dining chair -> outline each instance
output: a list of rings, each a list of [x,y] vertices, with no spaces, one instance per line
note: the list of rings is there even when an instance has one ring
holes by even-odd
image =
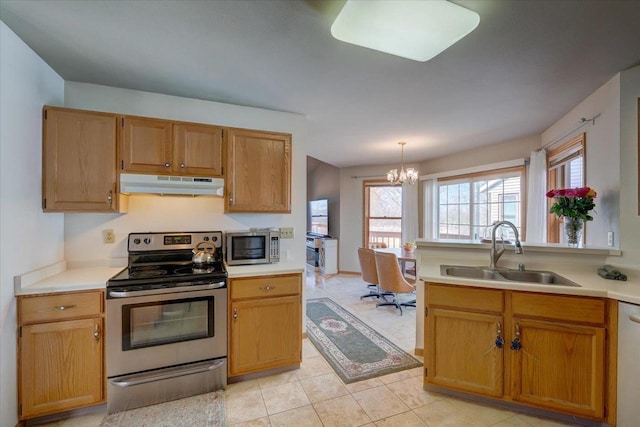
[[[361,296],[360,300],[369,297],[373,297],[380,298],[381,294],[379,286],[374,249],[358,248],[358,254],[362,276],[362,278],[368,285],[366,286],[374,288],[369,290],[369,293]]]
[[[398,294],[406,294],[415,292],[415,280],[409,279],[403,276],[396,254],[390,253],[375,252],[376,269],[379,283],[379,288],[382,293],[387,292],[393,293],[394,296],[392,301],[386,301],[378,303],[376,307],[383,306],[393,305],[400,310],[400,314],[403,314],[402,307],[416,307],[416,299],[402,302],[398,299]]]

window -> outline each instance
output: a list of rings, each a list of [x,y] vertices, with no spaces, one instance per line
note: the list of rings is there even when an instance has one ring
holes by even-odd
[[[402,187],[390,185],[387,181],[365,181],[364,184],[364,247],[370,247],[374,243],[388,247],[400,247],[401,243],[402,221]]]
[[[585,150],[586,138],[586,134],[582,133],[571,140],[547,152],[547,180],[548,190],[560,188],[572,188],[583,187],[585,184],[585,169],[586,155]],[[560,243],[560,231],[561,221],[555,214],[549,214],[547,218],[547,242],[552,243]],[[548,199],[548,206],[549,209],[554,200]]]
[[[491,225],[497,221],[507,220],[514,223],[521,236],[524,228],[523,220],[524,198],[524,166],[438,179],[438,237],[442,239],[477,239],[488,238]],[[510,229],[503,228],[504,238],[514,238],[513,233]]]

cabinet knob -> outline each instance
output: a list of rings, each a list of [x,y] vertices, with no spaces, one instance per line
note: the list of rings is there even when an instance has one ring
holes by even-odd
[[[100,333],[99,326],[97,323],[95,326],[93,335],[96,342],[99,342],[100,338]]]
[[[264,291],[270,291],[276,288],[274,287],[276,286],[267,285],[259,288]]]
[[[63,305],[54,307],[54,309],[61,311],[64,311],[73,308],[77,307],[76,306],[75,304],[71,305]]]
[[[109,206],[111,207],[113,202],[113,192],[110,190],[107,196],[107,201]]]
[[[185,163],[181,163],[180,166],[181,168],[185,168]]]
[[[170,163],[167,162],[163,165],[168,168],[169,166],[170,168]]]
[[[238,313],[237,308],[234,308],[233,311],[233,319],[236,320],[237,320],[238,317]]]

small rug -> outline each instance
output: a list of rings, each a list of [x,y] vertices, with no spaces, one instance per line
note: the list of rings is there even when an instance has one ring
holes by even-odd
[[[422,366],[421,362],[392,343],[329,298],[308,299],[306,305],[307,311],[306,330],[308,337],[315,346],[346,384],[368,379],[404,370]]]
[[[226,425],[224,391],[216,391],[181,399],[120,412],[108,414],[101,423],[101,427],[217,427]]]

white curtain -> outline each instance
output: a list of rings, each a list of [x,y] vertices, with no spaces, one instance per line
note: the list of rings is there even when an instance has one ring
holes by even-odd
[[[402,243],[407,242],[414,242],[418,237],[418,190],[419,184],[410,184],[406,183],[402,185]]]
[[[436,230],[437,230],[435,222],[437,217],[436,214],[436,206],[437,198],[435,197],[436,187],[436,179],[429,179],[422,182],[423,194],[423,238],[430,240],[431,239],[435,239],[437,236]]]
[[[541,243],[546,241],[546,235],[547,203],[545,195],[547,191],[547,175],[546,150],[531,151],[528,177],[527,200],[526,233],[526,242],[532,242]]]

